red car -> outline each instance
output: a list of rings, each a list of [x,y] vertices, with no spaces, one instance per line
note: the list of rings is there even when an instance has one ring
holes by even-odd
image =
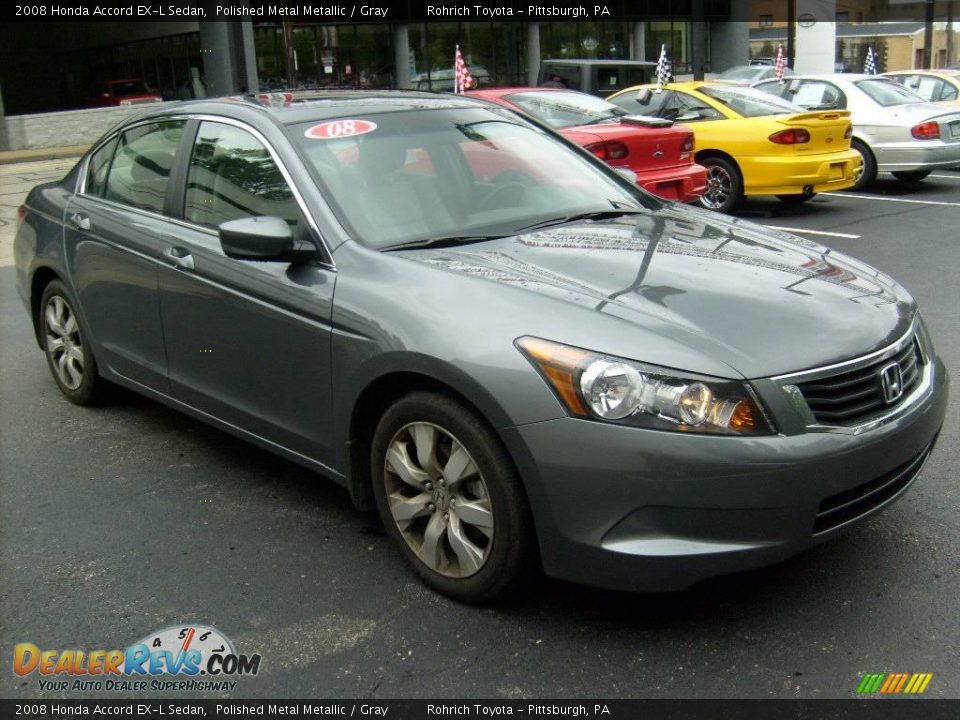
[[[690,129],[670,123],[651,122],[651,118],[630,116],[626,111],[600,98],[571,90],[540,87],[487,88],[469,92],[472,96],[482,98],[530,115],[554,128],[565,137],[589,150],[612,166],[629,168],[636,174],[638,185],[661,198],[683,202],[695,202],[706,190],[706,169],[694,161],[694,135]]]
[[[124,106],[139,104],[162,102],[163,98],[159,93],[148,88],[145,82],[141,79],[129,79],[104,81],[97,84],[90,100],[90,105],[97,107]]]

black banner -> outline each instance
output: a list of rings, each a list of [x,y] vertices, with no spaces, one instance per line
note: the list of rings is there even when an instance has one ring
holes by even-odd
[[[882,699],[865,700],[604,700],[318,700],[173,700],[159,699],[103,700],[0,700],[0,718],[161,718],[165,719],[194,717],[213,718],[340,718],[410,720],[433,720],[439,718],[547,718],[596,718],[602,720],[902,720],[955,720],[960,710],[960,700]]]

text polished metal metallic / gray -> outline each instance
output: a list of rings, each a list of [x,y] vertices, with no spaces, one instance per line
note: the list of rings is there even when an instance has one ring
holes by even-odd
[[[426,584],[457,599],[486,602],[503,594],[539,565],[551,576],[605,587],[675,591],[705,578],[779,561],[887,507],[916,481],[943,424],[949,379],[911,296],[893,278],[814,242],[713,213],[658,201],[549,128],[477,99],[416,93],[331,91],[291,97],[199,101],[161,108],[117,128],[61,181],[37,187],[28,195],[14,245],[17,284],[57,387],[75,404],[93,403],[106,380],[123,385],[317,471],[347,488],[359,508],[376,508],[398,551]]]

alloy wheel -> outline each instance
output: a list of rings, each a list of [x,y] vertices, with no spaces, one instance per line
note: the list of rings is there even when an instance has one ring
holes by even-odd
[[[487,561],[493,541],[494,517],[487,485],[471,454],[461,442],[445,429],[431,423],[415,422],[406,425],[396,432],[387,447],[384,468],[385,493],[391,515],[406,543],[422,562],[432,570],[447,577],[462,578],[477,574]]]
[[[725,168],[717,165],[710,165],[707,169],[707,188],[702,198],[703,204],[710,209],[718,209],[723,207],[728,201],[733,191],[733,180],[729,173]]]
[[[79,326],[74,313],[65,299],[59,295],[54,295],[48,300],[44,313],[44,317],[46,349],[50,356],[53,369],[61,383],[70,390],[77,390],[83,381],[84,365],[84,348]]]

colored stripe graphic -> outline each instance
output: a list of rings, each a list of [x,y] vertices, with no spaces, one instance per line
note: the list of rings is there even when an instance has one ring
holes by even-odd
[[[933,673],[865,673],[862,678],[856,690],[856,694],[923,694],[933,678]]]

